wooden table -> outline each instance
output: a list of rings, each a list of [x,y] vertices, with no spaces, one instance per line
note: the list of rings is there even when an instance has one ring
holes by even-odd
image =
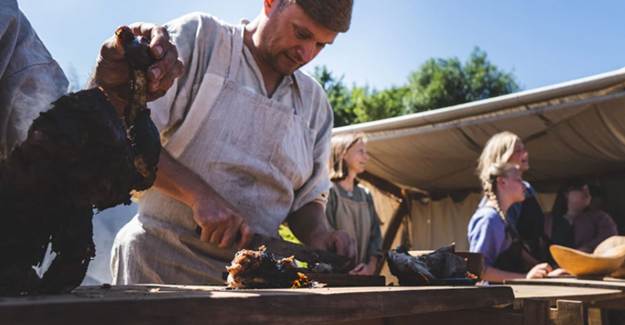
[[[621,290],[594,288],[582,288],[542,285],[509,285],[513,291],[515,298],[513,305],[456,311],[397,317],[384,323],[396,325],[411,324],[439,324],[442,319],[444,324],[474,325],[481,324],[532,325],[557,324],[565,324],[569,325],[584,324],[579,322],[586,315],[580,312],[580,300],[586,302],[595,301],[603,299],[613,299],[622,295]]]
[[[537,285],[535,284],[558,286],[579,287],[600,288],[621,290],[625,290],[625,280],[607,277],[599,279],[581,279],[569,277],[570,278],[555,278],[533,279],[521,279],[509,280],[504,283],[509,284],[526,284]]]
[[[499,305],[508,306],[513,303],[514,297],[512,288],[503,286],[482,288],[478,287],[376,287],[297,289],[229,290],[222,287],[199,286],[146,285],[142,286],[115,286],[107,289],[98,287],[82,287],[66,295],[7,298],[0,298],[0,322],[10,324],[166,324],[244,324],[255,323],[272,324],[337,323],[341,322],[368,323],[379,323],[405,316],[433,313],[444,316],[448,312],[487,308]]]
[[[607,323],[607,310],[616,310],[625,311],[625,281],[621,279],[610,278],[596,279],[556,278],[549,278],[545,279],[522,279],[505,281],[514,288],[522,286],[526,288],[548,286],[556,290],[572,290],[572,293],[578,292],[581,293],[590,290],[608,290],[613,292],[609,293],[594,295],[582,295],[575,297],[563,297],[560,304],[564,309],[568,309],[568,314],[578,320],[577,323],[582,323],[603,324]]]

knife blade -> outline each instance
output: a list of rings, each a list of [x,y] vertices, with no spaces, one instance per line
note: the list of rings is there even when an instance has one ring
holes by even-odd
[[[333,272],[344,273],[348,272],[353,266],[353,262],[350,258],[327,251],[308,248],[302,245],[263,235],[257,233],[252,235],[252,238],[245,248],[255,250],[264,245],[268,252],[280,257],[284,257],[295,256],[296,259],[310,264],[311,268],[315,263],[324,263],[332,266]],[[237,249],[231,248],[232,249],[218,250],[220,254],[215,254],[223,260],[232,260]],[[195,229],[197,235],[201,234],[201,229],[199,226]],[[202,246],[211,246],[207,242]]]
[[[256,249],[262,245],[266,247],[268,252],[278,256],[284,257],[295,256],[296,259],[310,264],[323,263],[331,265],[334,272],[346,272],[350,270],[353,265],[352,260],[347,257],[343,256],[327,251],[308,248],[302,245],[259,234],[254,234],[248,246],[251,249]]]

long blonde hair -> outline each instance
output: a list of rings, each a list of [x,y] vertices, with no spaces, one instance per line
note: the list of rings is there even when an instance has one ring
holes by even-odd
[[[491,175],[490,172],[491,166],[495,165],[500,167],[507,163],[511,156],[513,155],[516,144],[522,142],[520,137],[513,133],[508,131],[504,131],[496,134],[491,137],[486,144],[478,160],[477,173],[483,186],[484,182],[489,180]]]
[[[503,163],[495,163],[491,164],[487,170],[483,173],[485,178],[482,181],[482,188],[487,201],[492,204],[496,211],[498,212],[502,219],[506,220],[506,216],[505,212],[501,210],[498,199],[497,194],[497,177],[505,177],[509,176],[512,172],[516,171],[520,171],[520,165],[505,162]]]
[[[349,133],[342,135],[334,136],[331,141],[331,150],[330,163],[329,161],[330,178],[333,182],[340,181],[346,178],[348,173],[348,167],[344,159],[347,151],[359,141],[362,141],[366,143],[366,137],[364,133]]]

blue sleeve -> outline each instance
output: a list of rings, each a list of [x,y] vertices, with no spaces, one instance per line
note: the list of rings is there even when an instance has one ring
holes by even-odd
[[[473,216],[469,224],[468,232],[468,236],[470,251],[481,253],[484,257],[485,264],[493,266],[497,258],[506,248],[506,241],[505,224],[498,214],[494,210],[486,209],[479,209]]]

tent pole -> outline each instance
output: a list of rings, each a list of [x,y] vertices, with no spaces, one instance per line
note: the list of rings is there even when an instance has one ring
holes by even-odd
[[[410,203],[411,197],[407,191],[402,190],[401,197],[401,201],[390,220],[388,227],[383,237],[382,249],[383,255],[381,259],[378,263],[375,274],[379,274],[379,273],[383,266],[386,258],[386,253],[390,248],[397,234],[401,224],[404,218],[405,217],[410,215]]]

